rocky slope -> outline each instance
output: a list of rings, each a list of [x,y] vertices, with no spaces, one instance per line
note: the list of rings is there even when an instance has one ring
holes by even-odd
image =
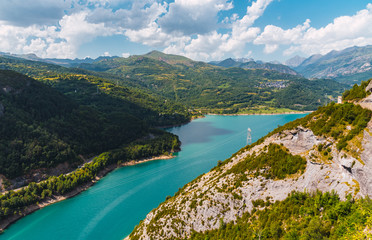
[[[340,104],[342,105],[331,105],[311,114],[304,119],[287,124],[256,143],[241,150],[229,159],[221,163],[209,172],[199,177],[185,186],[171,198],[149,213],[146,217],[135,229],[128,239],[163,239],[188,238],[194,231],[199,232],[219,228],[222,222],[227,223],[235,221],[245,213],[253,210],[255,200],[269,200],[273,202],[286,199],[292,191],[307,192],[313,192],[319,190],[323,192],[334,191],[339,195],[341,199],[346,199],[349,194],[355,198],[368,196],[372,198],[372,179],[370,175],[372,168],[372,126],[371,113],[355,105]],[[281,149],[286,159],[282,163],[285,175],[273,174],[274,170],[268,164],[255,169],[251,167],[252,163],[262,155],[265,160],[269,155],[272,148]],[[369,120],[368,124],[355,125],[353,121],[345,122],[336,116],[347,109],[349,113],[357,110],[367,115]],[[286,161],[296,159],[295,154],[305,160],[304,171],[299,167],[294,173],[287,170],[294,166],[288,166]],[[372,108],[372,103],[363,101],[363,107]],[[319,128],[329,126],[329,131]],[[346,140],[346,146],[340,143]],[[337,128],[338,134],[333,134]],[[360,127],[360,131],[354,130]]]
[[[317,54],[310,57],[305,60],[300,64],[293,69],[300,73],[304,76],[310,78],[345,78],[346,76],[350,76],[351,83],[354,85],[353,78],[357,78],[358,75],[368,72],[369,74],[372,70],[372,46],[367,46],[363,47],[353,47],[345,49],[341,51],[332,51],[325,55],[321,55]],[[365,80],[367,76],[363,75]]]

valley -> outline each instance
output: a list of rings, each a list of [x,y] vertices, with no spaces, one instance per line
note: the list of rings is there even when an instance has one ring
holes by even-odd
[[[225,144],[214,156],[203,168],[192,172],[167,191],[160,194],[156,201],[147,202],[140,215],[130,220],[125,231],[127,236],[140,219],[144,219],[130,236],[131,239],[162,238],[166,239],[191,237],[197,239],[215,235],[223,225],[225,237],[230,234],[224,227],[233,228],[235,223],[246,225],[251,212],[260,211],[277,201],[285,203],[298,196],[311,202],[315,191],[331,192],[336,205],[350,198],[359,199],[369,195],[368,164],[368,139],[370,112],[353,104],[357,102],[365,108],[369,108],[369,81],[347,90],[351,86],[329,79],[306,79],[288,67],[276,63],[246,62],[241,63],[233,59],[213,65],[184,57],[153,51],[146,54],[127,57],[104,57],[95,59],[63,61],[56,59],[40,59],[33,56],[0,56],[0,130],[3,136],[0,146],[1,162],[1,225],[3,230],[11,223],[19,219],[12,231],[12,226],[0,236],[18,236],[22,239],[31,234],[37,239],[43,238],[26,230],[14,235],[25,224],[29,224],[33,216],[51,215],[56,223],[65,219],[51,213],[71,201],[56,202],[78,195],[70,200],[81,204],[80,196],[88,195],[99,200],[101,196],[88,194],[106,178],[100,179],[118,167],[140,163],[143,159],[176,158],[162,161],[176,162],[188,144],[188,140],[178,138],[177,128],[167,133],[162,127],[177,126],[202,122],[215,117],[248,119],[240,133],[240,143],[232,146],[227,154]],[[250,119],[267,119],[269,125],[256,127],[255,143],[241,150],[226,161],[218,161],[242,147],[242,139]],[[78,228],[65,238],[86,239],[99,224],[81,220],[89,223],[84,231],[80,231],[84,226]],[[128,201],[135,201],[125,185],[126,194],[110,198],[124,209]],[[112,235],[113,239],[124,237],[121,224]],[[224,125],[211,134],[230,134]],[[156,178],[149,177],[142,187],[157,184]],[[367,200],[358,200],[355,206],[361,211]],[[345,103],[340,105],[333,103],[342,94]],[[309,114],[306,118],[286,123],[299,117],[298,113]],[[205,137],[193,131],[196,143]],[[105,207],[101,206],[91,213],[100,215]],[[137,166],[151,166],[159,163],[146,162]],[[249,230],[246,236],[254,236],[256,230]],[[187,216],[182,213],[181,208],[190,210]],[[262,139],[256,138],[266,135],[269,129],[274,131]],[[202,172],[209,172],[188,183]],[[128,171],[119,169],[108,175],[108,179],[118,171]],[[263,228],[266,238],[273,237]],[[106,213],[96,220],[105,226],[101,221]],[[113,215],[111,222],[117,221],[117,215]],[[41,208],[29,217],[21,218]],[[156,210],[150,211],[165,199]],[[319,198],[329,198],[319,193]],[[136,204],[135,210],[143,207]],[[117,207],[115,203],[108,211]]]

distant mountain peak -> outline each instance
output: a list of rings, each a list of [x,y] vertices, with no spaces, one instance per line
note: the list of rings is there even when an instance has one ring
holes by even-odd
[[[302,73],[305,77],[314,78],[334,78],[349,84],[354,84],[363,79],[369,78],[372,72],[372,68],[370,64],[372,63],[372,45],[361,47],[356,46],[347,48],[339,51],[334,50],[324,55],[317,54],[311,56],[295,67],[296,71]]]
[[[189,65],[193,63],[194,63],[194,61],[186,57],[178,55],[170,54],[168,54],[155,50],[143,55],[142,56],[150,58],[157,60],[163,61],[169,64],[182,64]]]
[[[297,55],[289,59],[285,62],[285,65],[292,67],[296,67],[300,65],[300,64],[307,58],[303,57]]]

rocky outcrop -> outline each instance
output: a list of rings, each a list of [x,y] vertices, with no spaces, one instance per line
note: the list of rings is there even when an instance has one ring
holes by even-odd
[[[253,201],[260,199],[273,201],[283,200],[293,191],[300,191],[313,192],[318,190],[323,191],[336,191],[341,199],[345,199],[347,195],[351,194],[355,197],[372,196],[372,179],[369,175],[372,171],[372,134],[371,123],[361,136],[360,160],[346,152],[337,150],[333,139],[316,136],[310,129],[299,127],[276,134],[266,138],[264,142],[235,156],[222,166],[217,168],[188,184],[184,188],[180,193],[165,202],[147,215],[146,219],[135,229],[134,234],[142,239],[161,239],[184,238],[190,235],[192,231],[202,232],[207,230],[219,228],[221,219],[225,223],[234,221],[244,213],[253,209]],[[269,179],[260,176],[256,177],[252,176],[247,172],[247,179],[238,184],[238,176],[232,173],[228,174],[228,170],[245,159],[248,155],[265,151],[265,147],[271,143],[280,144],[289,149],[290,153],[302,156],[308,161],[304,174],[296,174],[283,180]],[[318,149],[318,144],[322,144],[323,148],[329,148],[329,153],[326,158]]]
[[[372,199],[372,118],[367,126],[356,134],[352,138],[347,140],[347,147],[340,148],[338,144],[340,140],[335,140],[330,134],[323,136],[317,136],[311,129],[298,126],[269,135],[261,142],[241,150],[235,155],[210,171],[188,184],[173,197],[167,200],[149,213],[128,238],[141,239],[172,239],[179,238],[183,239],[189,237],[193,231],[201,232],[219,228],[222,220],[225,223],[234,222],[245,213],[252,211],[256,200],[268,200],[272,202],[284,200],[292,191],[309,192],[321,191],[326,192],[336,192],[342,200],[346,200],[348,195],[357,198],[368,196]],[[244,170],[242,162],[247,160],[252,161],[252,156],[258,156],[268,151],[270,144],[276,144],[292,155],[298,155],[306,160],[306,168],[304,172],[299,171],[282,179],[264,177],[265,168],[252,171]],[[354,128],[347,121],[335,126],[344,136]],[[372,110],[372,99],[371,95],[357,103],[363,107]],[[319,115],[313,115],[304,122],[309,126],[324,113],[320,111]]]

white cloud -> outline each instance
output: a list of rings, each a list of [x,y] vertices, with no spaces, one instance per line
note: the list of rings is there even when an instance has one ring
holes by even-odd
[[[129,53],[123,53],[120,55],[124,58],[127,58],[132,55]]]
[[[0,17],[0,51],[8,51],[18,53],[35,53],[42,57],[74,58],[81,45],[92,40],[98,36],[108,36],[116,34],[123,34],[131,41],[154,47],[165,47],[166,52],[186,55],[196,59],[222,58],[226,53],[232,53],[238,57],[247,55],[243,50],[247,42],[253,41],[260,32],[259,28],[252,27],[253,22],[262,15],[265,9],[272,0],[256,0],[247,9],[247,14],[240,19],[237,14],[233,14],[227,20],[230,32],[223,34],[217,32],[219,25],[217,17],[220,11],[230,10],[233,6],[232,0],[177,0],[169,4],[164,1],[150,0],[92,0],[88,1],[68,0],[35,0],[33,7],[42,9],[47,12],[38,17],[31,13],[18,21],[27,22],[28,17],[40,19],[52,17],[43,24],[30,21],[25,25],[16,26],[16,18],[8,20],[4,14],[2,22]],[[21,4],[21,0],[4,0],[0,5],[7,6],[13,1],[17,3],[13,7]],[[118,6],[123,3],[130,5],[129,9],[122,9]],[[28,7],[19,12],[24,13],[33,9]]]
[[[247,7],[246,15],[239,19],[235,13],[228,21],[231,21],[231,32],[224,34],[220,34],[215,31],[213,31],[207,34],[198,34],[195,39],[182,44],[172,45],[166,48],[165,52],[177,54],[182,54],[194,59],[204,60],[217,59],[223,58],[225,54],[231,54],[237,57],[246,57],[249,53],[244,51],[246,44],[253,41],[258,35],[260,33],[260,29],[252,26],[257,19],[263,14],[265,9],[273,0],[257,0]]]
[[[63,15],[65,10],[70,8],[73,0],[34,0],[31,2],[26,2],[23,0],[0,0],[0,20],[5,21],[10,25],[23,26],[30,26],[34,24],[44,25],[45,24],[56,24]]]
[[[151,23],[157,20],[160,15],[166,12],[167,3],[162,4],[155,2],[145,1],[134,1],[130,9],[119,9],[115,11],[110,8],[99,7],[90,12],[87,18],[89,22],[96,23],[105,23],[106,26],[111,27],[120,27],[124,29],[139,30],[147,27]]]
[[[0,47],[1,51],[6,51],[14,53],[35,53],[42,57],[74,58],[78,49],[82,44],[91,40],[97,36],[107,36],[116,33],[114,29],[104,27],[104,23],[98,24],[88,23],[86,20],[87,12],[80,12],[73,14],[64,16],[59,22],[60,27],[58,28],[54,26],[46,27],[40,27],[36,25],[25,27],[12,26],[4,22],[0,22]]]
[[[304,25],[299,25],[292,29],[284,30],[282,28],[272,25],[267,25],[262,33],[254,40],[254,44],[265,44],[265,50],[264,48],[265,53],[273,53],[279,48],[279,44],[290,44],[294,42],[298,41],[303,38],[304,33],[310,26],[310,20],[308,19],[302,24]]]
[[[216,29],[218,24],[217,15],[219,11],[231,9],[233,7],[231,2],[227,2],[226,0],[206,0],[202,1],[198,0],[175,0],[175,2],[169,4],[169,9],[167,13],[158,20],[159,25],[165,32],[170,33],[174,32],[179,33],[186,35],[201,34],[205,34],[210,32]]]
[[[308,20],[302,25],[297,26],[294,28],[285,30],[279,27],[270,25],[265,27],[265,29],[261,35],[253,42],[256,44],[265,44],[265,52],[270,53],[278,48],[280,44],[288,47],[283,53],[286,55],[290,55],[296,53],[304,53],[308,55],[315,54],[325,54],[332,50],[340,50],[354,46],[363,46],[372,44],[372,4],[368,4],[366,8],[358,12],[352,16],[343,16],[335,18],[333,22],[321,28],[317,29],[313,27],[310,27],[310,20]],[[276,44],[278,47],[274,48]]]

